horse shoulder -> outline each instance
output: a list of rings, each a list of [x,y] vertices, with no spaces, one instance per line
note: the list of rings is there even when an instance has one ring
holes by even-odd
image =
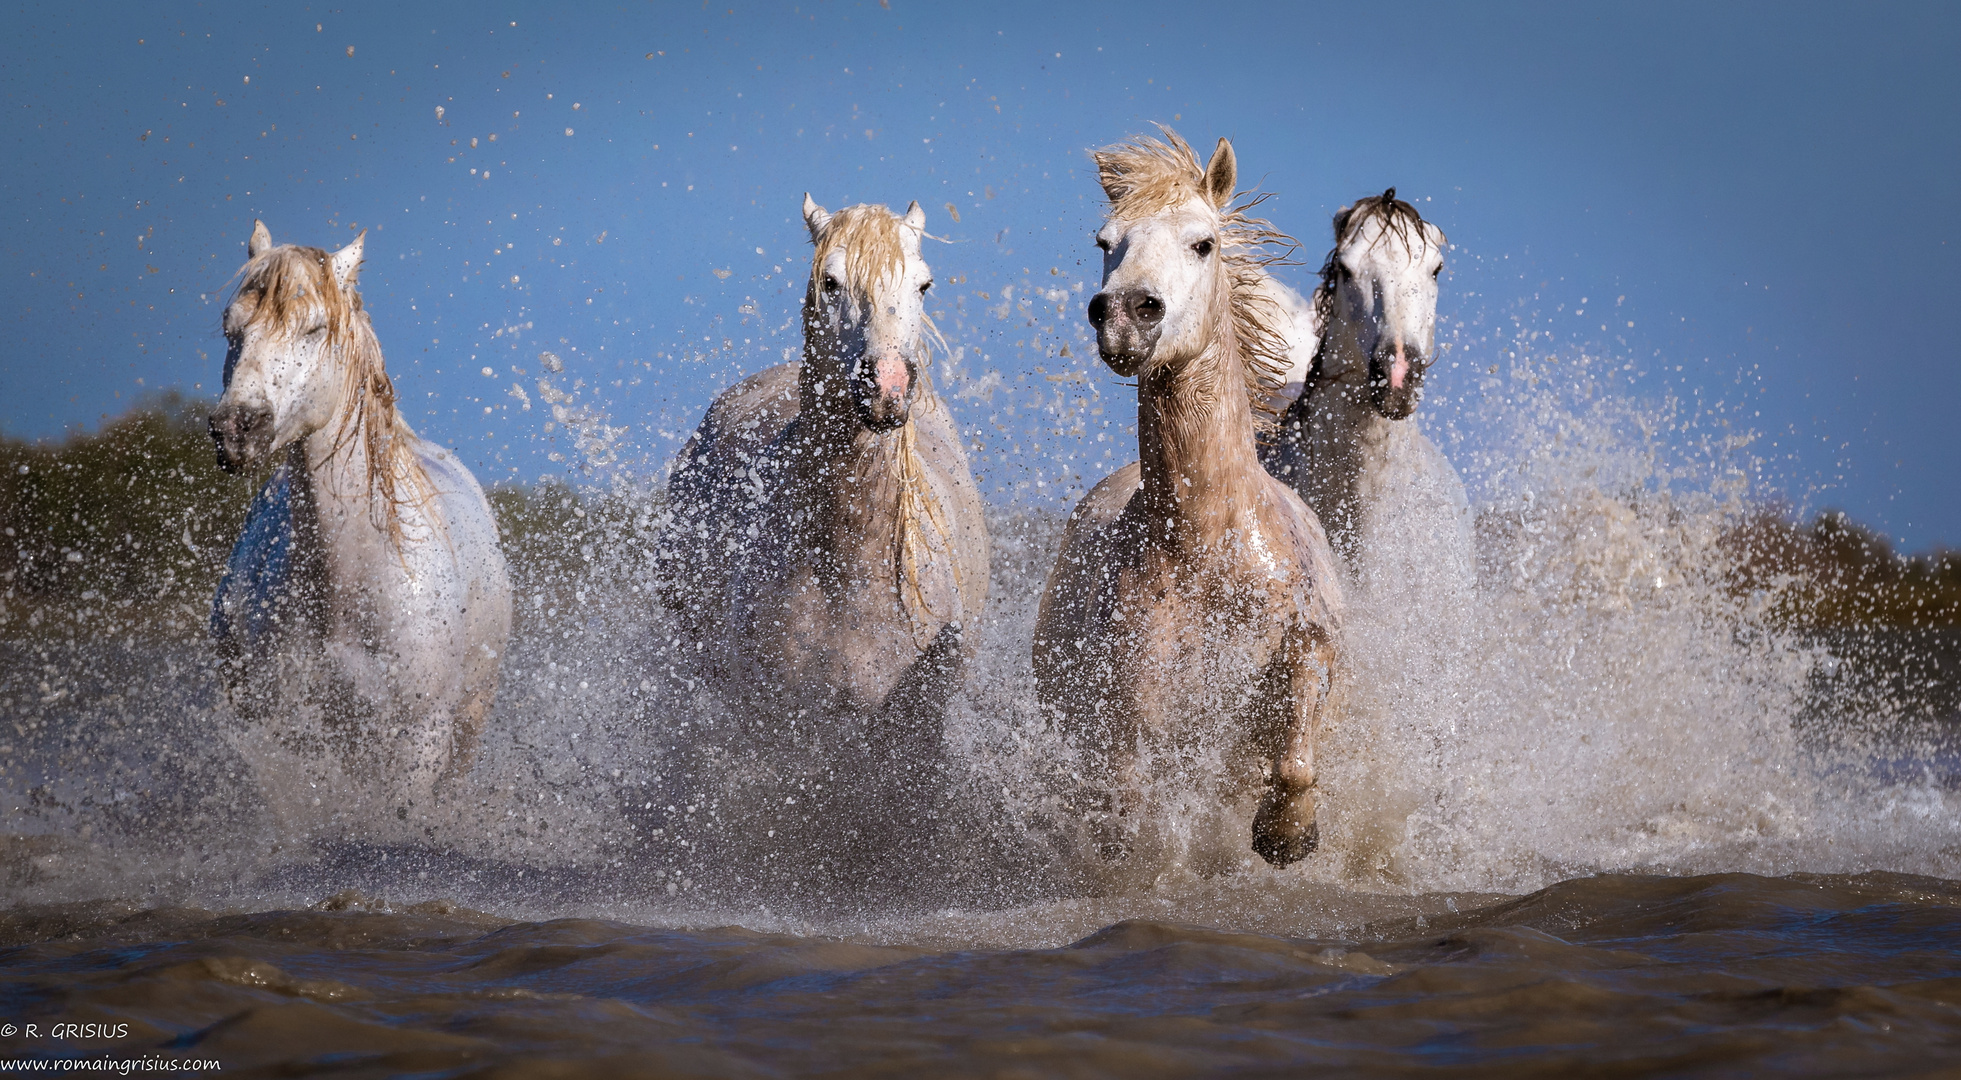
[[[480,484],[473,473],[452,450],[418,437],[414,450],[431,487],[429,493],[451,538],[480,547],[487,539],[493,548],[497,532],[494,513]]]
[[[742,467],[774,441],[788,423],[796,417],[799,408],[798,381],[800,365],[786,362],[750,376],[716,396],[696,431],[678,457],[673,482],[684,482],[685,475],[701,468],[722,471]]]
[[[1325,530],[1315,510],[1288,484],[1270,476],[1266,480],[1268,493],[1285,525],[1300,570],[1307,580],[1311,605],[1309,617],[1332,632],[1341,624],[1345,610],[1345,599],[1336,560]]]
[[[416,451],[431,488],[432,524],[442,535],[429,538],[429,551],[444,553],[453,560],[460,588],[458,595],[471,645],[483,645],[493,653],[503,652],[511,623],[511,590],[508,569],[499,540],[501,530],[494,511],[476,477],[452,450],[424,439],[417,439]]]
[[[1141,486],[1141,466],[1133,461],[1102,480],[1073,509],[1055,562],[1048,577],[1040,605],[1035,634],[1035,654],[1038,674],[1061,661],[1061,650],[1080,643],[1095,629],[1097,598],[1109,573],[1113,570],[1112,557],[1119,545],[1112,542],[1129,504]]]
[[[945,500],[952,535],[948,538],[960,572],[960,591],[965,611],[978,614],[984,604],[990,586],[991,542],[985,520],[984,507],[953,418],[940,398],[927,387],[914,410],[915,445],[935,492]]]
[[[1355,575],[1379,579],[1385,573],[1409,586],[1431,589],[1440,603],[1468,599],[1475,587],[1475,557],[1472,516],[1464,483],[1437,445],[1417,427],[1415,418],[1405,421],[1378,461],[1373,461],[1362,486],[1363,504]]]
[[[1467,537],[1469,526],[1469,501],[1464,483],[1454,467],[1433,440],[1417,426],[1417,417],[1408,419],[1411,455],[1419,470],[1424,494],[1440,508],[1450,511],[1462,517]]]
[[[658,570],[658,594],[669,608],[688,609],[719,594],[728,570],[729,542],[763,493],[756,469],[798,414],[798,364],[786,363],[755,373],[718,395],[674,463],[666,490],[665,523],[656,542],[654,557]]]

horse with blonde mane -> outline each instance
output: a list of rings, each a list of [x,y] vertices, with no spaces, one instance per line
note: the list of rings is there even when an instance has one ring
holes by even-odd
[[[920,252],[926,220],[916,201],[902,217],[874,204],[827,212],[805,194],[803,214],[815,251],[802,310],[805,344],[802,362],[782,364],[751,376],[718,396],[672,468],[666,523],[656,545],[658,592],[696,642],[712,686],[750,722],[755,747],[810,747],[809,768],[823,772],[838,764],[827,756],[849,742],[894,769],[915,766],[938,751],[942,710],[961,681],[989,585],[989,542],[980,500],[955,423],[928,377],[929,343],[938,338],[923,305],[933,277]]]
[[[315,712],[350,774],[379,780],[400,819],[429,806],[440,780],[467,772],[497,681],[511,622],[510,587],[493,514],[475,478],[453,453],[416,436],[401,417],[376,337],[355,286],[365,233],[339,251],[274,243],[260,221],[248,241],[249,258],[222,320],[228,344],[222,397],[209,421],[220,465],[232,473],[277,460],[230,555],[212,607],[211,631],[226,666],[228,687],[241,712],[310,752],[318,747],[289,729],[296,714]]]
[[[1144,137],[1094,154],[1111,212],[1095,239],[1104,256],[1104,283],[1087,307],[1103,361],[1120,375],[1137,378],[1139,460],[1102,481],[1075,508],[1042,601],[1033,653],[1040,697],[1108,768],[1112,811],[1098,826],[1104,856],[1125,859],[1143,828],[1142,791],[1158,785],[1148,763],[1198,739],[1224,742],[1235,775],[1249,781],[1263,760],[1268,778],[1252,823],[1252,849],[1275,866],[1303,859],[1318,844],[1314,752],[1317,732],[1337,709],[1343,680],[1337,645],[1344,605],[1322,526],[1298,496],[1260,467],[1255,444],[1257,410],[1284,377],[1287,314],[1264,283],[1273,245],[1286,239],[1247,213],[1257,201],[1233,205],[1237,160],[1224,138],[1206,165],[1167,127],[1164,141]]]

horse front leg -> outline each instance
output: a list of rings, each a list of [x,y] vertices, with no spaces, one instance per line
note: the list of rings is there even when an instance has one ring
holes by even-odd
[[[1273,866],[1283,866],[1302,859],[1316,849],[1319,839],[1316,817],[1314,746],[1325,713],[1330,709],[1333,697],[1336,653],[1328,636],[1311,627],[1292,633],[1283,661],[1286,688],[1278,737],[1273,748],[1272,779],[1254,819],[1252,843],[1253,850]]]

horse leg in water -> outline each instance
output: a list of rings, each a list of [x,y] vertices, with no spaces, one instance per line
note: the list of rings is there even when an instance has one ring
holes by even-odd
[[[1329,637],[1310,627],[1298,627],[1290,632],[1279,675],[1287,682],[1279,723],[1269,728],[1273,778],[1254,819],[1252,847],[1270,863],[1279,867],[1302,859],[1319,846],[1316,816],[1314,746],[1324,713],[1330,708],[1335,654]]]

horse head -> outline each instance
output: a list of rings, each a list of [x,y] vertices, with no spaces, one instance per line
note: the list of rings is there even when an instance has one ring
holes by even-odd
[[[286,244],[275,247],[263,222],[255,222],[239,286],[223,314],[223,328],[228,346],[223,375],[224,392],[208,423],[221,467],[233,472],[255,465],[287,445],[327,426],[347,391],[347,350],[355,342],[360,301],[353,287],[362,256],[364,233],[338,252]]]
[[[805,194],[803,214],[816,250],[803,310],[805,331],[804,384],[814,391],[814,407],[825,413],[842,413],[846,404],[865,428],[880,432],[904,426],[917,395],[927,342],[934,331],[924,309],[924,298],[934,281],[920,251],[926,219],[916,200],[902,217],[879,205],[857,205],[829,213]]]
[[[1188,146],[1166,128],[1170,145],[1142,139],[1137,145],[1108,148],[1096,154],[1100,178],[1113,209],[1094,239],[1103,256],[1103,285],[1088,303],[1087,316],[1096,330],[1101,359],[1121,376],[1134,376],[1148,368],[1175,365],[1197,356],[1211,340],[1212,320],[1223,304],[1222,289],[1228,284],[1222,261],[1224,217],[1236,183],[1236,160],[1229,142],[1221,137],[1208,165],[1200,172]]]
[[[1334,216],[1335,245],[1324,264],[1316,300],[1322,307],[1324,332],[1319,375],[1328,378],[1365,378],[1371,406],[1388,419],[1408,418],[1417,405],[1425,372],[1435,358],[1435,329],[1438,280],[1443,265],[1444,233],[1389,189],[1380,196],[1365,198]]]

